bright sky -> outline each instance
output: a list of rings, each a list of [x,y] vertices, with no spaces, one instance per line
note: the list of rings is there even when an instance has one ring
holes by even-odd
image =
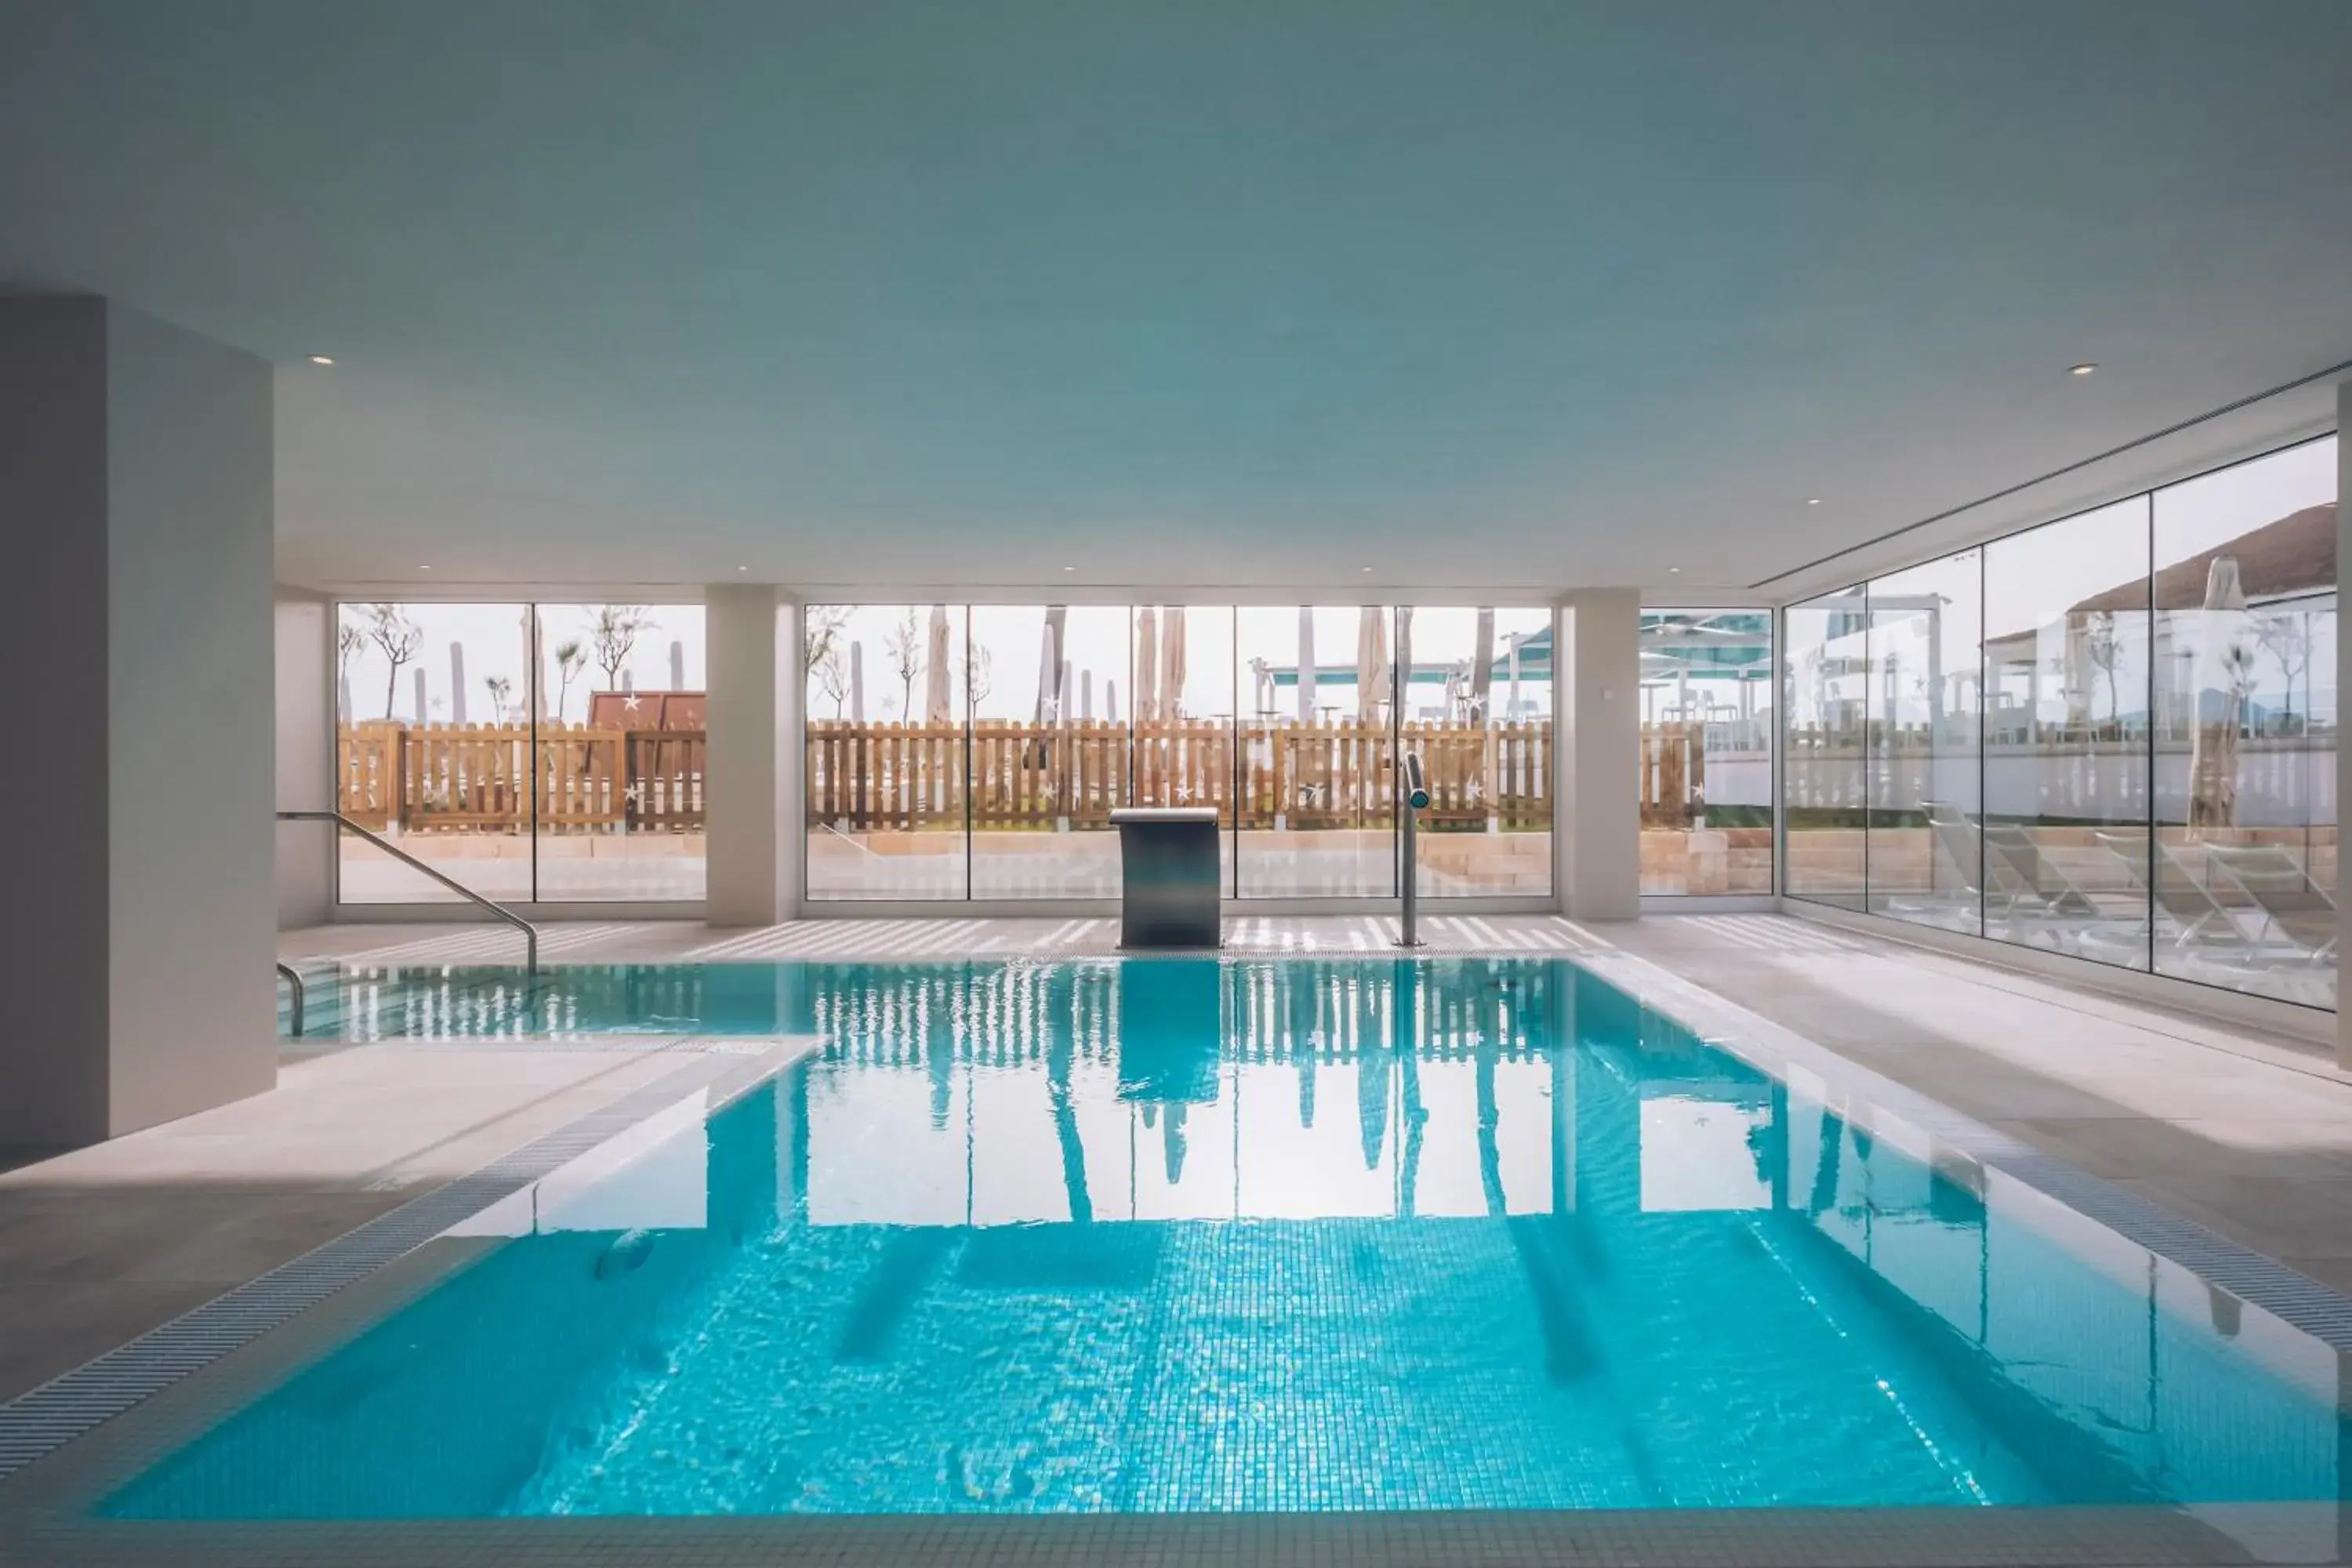
[[[452,645],[460,646],[466,684],[463,721],[478,724],[493,719],[490,679],[509,682],[509,707],[525,703],[526,605],[519,604],[410,603],[398,608],[424,634],[416,656],[400,668],[392,686],[391,717],[416,721],[415,684],[419,670],[425,675],[427,721],[450,723],[458,718],[452,698]],[[587,715],[586,693],[608,688],[605,671],[595,662],[589,630],[597,605],[541,605],[548,715],[577,722]],[[618,672],[636,689],[670,690],[672,644],[677,644],[683,663],[684,690],[702,690],[706,680],[704,609],[699,604],[643,606],[648,622]],[[361,721],[385,717],[386,687],[391,668],[383,648],[370,637],[345,667],[353,716]],[[562,716],[552,710],[563,684],[555,668],[555,652],[575,637],[591,657],[570,685]],[[373,623],[369,605],[352,603],[341,606],[341,626],[366,630]]]
[[[1185,631],[1184,710],[1193,717],[1222,718],[1256,710],[1252,659],[1286,670],[1303,662],[1298,606],[1192,606],[1182,609]],[[1042,677],[1047,610],[1045,605],[951,605],[947,607],[952,658],[961,664],[967,624],[974,656],[987,674],[976,711],[982,718],[1026,720],[1035,715]],[[866,711],[870,720],[898,720],[908,703],[920,714],[927,705],[930,605],[837,606],[845,675],[853,647],[863,672]],[[1133,715],[1131,646],[1144,606],[1072,605],[1065,611],[1064,637],[1076,705],[1097,720],[1108,717],[1113,686],[1120,718]],[[1477,612],[1474,607],[1419,607],[1414,612],[1414,658],[1421,668],[1468,660],[1475,651]],[[1324,605],[1311,608],[1312,654],[1319,665],[1354,667],[1362,607]],[[1511,631],[1528,637],[1550,626],[1548,608],[1497,609],[1496,647],[1500,658]],[[819,715],[850,711],[846,690],[837,701],[821,674],[812,670],[809,710]],[[903,679],[893,647],[903,641],[910,615],[916,634],[913,680]],[[1529,680],[1523,687],[1522,702],[1549,711],[1549,688]],[[1164,648],[1169,608],[1151,606],[1156,650]],[[1394,653],[1393,610],[1382,608],[1382,637],[1391,658]],[[1287,713],[1296,705],[1296,691],[1285,688],[1276,705]],[[1318,695],[1318,708],[1350,708],[1352,695],[1330,701]]]

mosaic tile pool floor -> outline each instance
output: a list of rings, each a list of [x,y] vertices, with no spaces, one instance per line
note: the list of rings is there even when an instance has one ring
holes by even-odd
[[[2042,1195],[1940,1161],[1895,1129],[1772,1079],[1564,960],[1370,960],[767,966],[765,1026],[805,1025],[831,1037],[825,1051],[724,1105],[658,1121],[593,1179],[519,1195],[458,1229],[499,1243],[110,1496],[117,1519],[310,1520],[816,1514],[870,1515],[2045,1507],[2333,1501],[2342,1445],[2333,1351]]]

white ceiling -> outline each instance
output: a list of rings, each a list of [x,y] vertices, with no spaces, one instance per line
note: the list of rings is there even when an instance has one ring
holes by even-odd
[[[279,362],[280,573],[297,582],[477,581],[797,582],[1742,585],[2352,355],[2352,4],[2311,3],[1621,4],[892,4],[19,0],[0,13],[0,284],[100,291]]]

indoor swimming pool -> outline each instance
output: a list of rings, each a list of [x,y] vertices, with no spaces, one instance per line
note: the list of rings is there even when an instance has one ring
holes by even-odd
[[[559,1031],[821,1035],[822,1047],[744,1089],[686,1100],[634,1132],[625,1151],[489,1207],[443,1241],[446,1272],[110,1491],[99,1509],[118,1519],[304,1519],[2191,1505],[2336,1499],[2342,1442],[2333,1351],[2021,1183],[1962,1161],[1817,1081],[1771,1076],[1566,960],[1376,959],[705,966],[346,975],[335,1005],[354,1037],[499,1035],[524,1019]]]

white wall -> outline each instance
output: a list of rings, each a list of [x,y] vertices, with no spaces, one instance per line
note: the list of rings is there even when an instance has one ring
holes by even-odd
[[[324,597],[280,587],[275,597],[276,782],[274,802],[279,809],[331,809],[334,806],[333,608]],[[286,825],[274,829],[278,929],[283,931],[323,924],[330,919],[333,883],[333,829],[323,825]]]
[[[708,871],[708,919],[713,925],[763,925],[795,917],[803,883],[802,735],[800,711],[800,625],[797,606],[782,602],[771,584],[714,584],[707,593],[708,735],[705,789]]]
[[[93,298],[0,300],[0,520],[15,557],[0,582],[0,661],[37,676],[44,728],[38,765],[0,769],[0,812],[40,830],[20,834],[12,861],[10,952],[28,976],[0,1047],[0,1143],[54,1145],[93,1142],[267,1089],[275,1081],[272,717],[272,384],[267,363]]]

